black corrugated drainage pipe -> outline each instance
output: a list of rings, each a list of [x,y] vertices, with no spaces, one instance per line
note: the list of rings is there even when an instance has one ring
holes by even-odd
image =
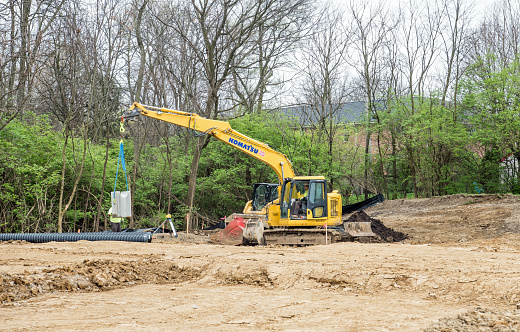
[[[150,243],[152,239],[152,235],[150,232],[138,233],[107,232],[98,232],[96,233],[16,233],[0,234],[0,241],[21,240],[33,243],[42,243],[55,241],[56,242],[73,242],[82,240],[93,241],[115,241],[138,242],[146,242]]]

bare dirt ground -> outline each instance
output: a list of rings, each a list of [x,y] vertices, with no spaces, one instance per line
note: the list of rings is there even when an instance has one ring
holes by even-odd
[[[0,330],[11,331],[37,330],[64,331],[82,330],[97,331],[240,331],[244,330],[323,331],[520,331],[520,199],[514,196],[457,195],[428,199],[388,201],[364,211],[390,229],[407,234],[407,238],[399,242],[359,243],[343,243],[306,247],[231,247],[208,243],[211,234],[201,233],[154,239],[152,243],[88,242],[32,244],[18,241],[0,243]]]

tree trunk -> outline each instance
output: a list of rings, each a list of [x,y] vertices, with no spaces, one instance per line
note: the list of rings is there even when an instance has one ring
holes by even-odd
[[[145,65],[146,55],[144,45],[142,40],[141,31],[141,26],[143,13],[148,1],[144,0],[138,11],[138,14],[135,25],[137,43],[139,48],[140,54],[140,63],[136,85],[136,89],[135,100],[137,102],[141,102],[141,92],[143,84]]]
[[[108,161],[109,153],[110,139],[109,128],[107,125],[106,132],[106,142],[105,157],[103,171],[101,191],[100,190],[99,206],[97,215],[95,221],[95,232],[99,232],[99,225],[103,206],[102,203],[104,199],[106,180],[106,173]],[[104,218],[104,229],[102,230],[107,230],[107,220],[108,219]]]
[[[22,0],[22,15],[20,19],[20,31],[21,43],[19,53],[19,78],[17,98],[17,104],[18,108],[22,108],[24,103],[25,95],[25,85],[27,80],[28,72],[27,66],[28,54],[28,47],[29,25],[29,19],[32,0]]]
[[[369,92],[367,88],[366,110],[366,131],[365,144],[364,177],[364,200],[368,199],[368,194],[367,190],[368,186],[368,175],[369,166],[371,158],[371,134],[372,134],[370,126],[371,112],[371,102],[369,96]],[[367,87],[370,86],[367,81]]]
[[[62,233],[62,228],[63,214],[61,213],[63,204],[64,186],[65,181],[66,165],[66,148],[68,141],[68,135],[66,132],[65,136],[65,140],[62,152],[62,170],[61,174],[60,195],[59,201],[58,228],[58,233]]]
[[[192,229],[193,225],[192,221],[192,217],[193,213],[192,213],[194,202],[194,198],[196,190],[196,183],[198,167],[202,150],[204,146],[205,137],[202,136],[197,138],[197,141],[194,153],[190,170],[189,182],[188,187],[187,204],[189,209],[188,218],[185,225],[184,224],[184,229]]]
[[[60,190],[60,196],[58,216],[58,233],[63,233],[63,219],[64,215],[70,206],[75,196],[77,189],[78,184],[81,178],[84,167],[85,160],[86,156],[87,142],[86,130],[83,135],[83,145],[82,160],[78,170],[75,174],[76,177],[74,185],[69,197],[68,202],[63,207],[64,185],[66,169],[66,147],[67,137],[64,146],[62,156],[62,162],[63,162],[61,183]]]
[[[381,136],[380,132],[378,132],[378,139],[377,137],[378,143],[379,163],[381,176],[383,180],[383,191],[384,191],[387,198],[387,199],[390,197],[389,194],[387,178],[384,172],[383,155],[382,148],[381,150],[381,145],[382,145],[380,140]]]
[[[14,5],[15,1],[10,1],[10,8],[11,18],[10,45],[11,63],[9,77],[8,86],[7,90],[9,93],[14,90],[14,85],[16,74],[16,63],[14,53],[15,55],[15,49],[16,31],[15,27],[16,19],[16,15]],[[11,107],[13,102],[11,98],[7,98],[7,105]]]
[[[393,192],[391,200],[392,199],[397,199],[397,170],[396,149],[396,140],[394,135],[392,133],[392,143],[391,141],[392,149],[392,163],[393,183],[394,188]]]

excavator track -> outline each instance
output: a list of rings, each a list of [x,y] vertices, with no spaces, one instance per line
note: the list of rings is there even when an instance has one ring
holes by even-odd
[[[247,214],[233,214],[226,218],[228,225],[224,230],[214,235],[211,239],[213,242],[231,245],[253,244],[268,245],[282,245],[303,246],[323,244],[330,244],[340,242],[350,242],[354,241],[369,242],[378,237],[371,229],[371,221],[361,219],[356,215],[360,212],[355,212],[348,219],[345,214],[346,220],[340,226],[325,228],[286,228],[282,227],[268,228],[265,216],[258,216]]]
[[[354,238],[342,231],[330,228],[328,229],[323,228],[319,229],[299,228],[277,228],[273,229],[265,229],[263,233],[265,244],[278,245],[287,245],[302,246],[323,244],[323,245],[332,243],[353,241]]]

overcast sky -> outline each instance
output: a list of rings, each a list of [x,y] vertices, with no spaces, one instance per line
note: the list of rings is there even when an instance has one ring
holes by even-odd
[[[379,2],[391,10],[399,8],[400,5],[407,5],[411,2],[408,0],[383,0],[385,1],[377,0],[322,0],[323,3],[332,3],[340,7],[346,6],[352,2],[356,3],[360,3],[369,2],[367,3],[375,4]],[[472,13],[475,17],[477,19],[486,13],[486,9],[491,8],[495,1],[491,0],[462,0],[466,3],[471,4],[470,6],[472,9]],[[427,1],[432,4],[445,2],[442,0],[412,0],[412,2],[418,2],[423,3]]]
[[[275,99],[277,104],[288,104],[299,103],[291,97],[291,93],[295,94],[295,84],[297,84],[299,71],[292,68],[284,67],[278,69],[276,75],[278,75],[280,79],[287,82],[290,88]],[[471,25],[475,25],[482,20],[484,15],[490,12],[495,1],[473,0],[461,0],[466,8],[470,8],[470,15],[472,16]],[[339,9],[347,9],[352,2],[361,6],[364,3],[368,3],[370,7],[377,7],[378,0],[322,0],[323,3],[327,4],[331,4]],[[410,0],[385,0],[380,2],[384,7],[388,9],[390,13],[396,13],[400,5],[407,8],[410,4]],[[427,1],[432,5],[439,5],[445,2],[445,0],[411,0],[422,5]],[[453,4],[456,0],[450,0]],[[503,0],[495,0],[499,2]],[[512,0],[516,2],[520,0]]]

